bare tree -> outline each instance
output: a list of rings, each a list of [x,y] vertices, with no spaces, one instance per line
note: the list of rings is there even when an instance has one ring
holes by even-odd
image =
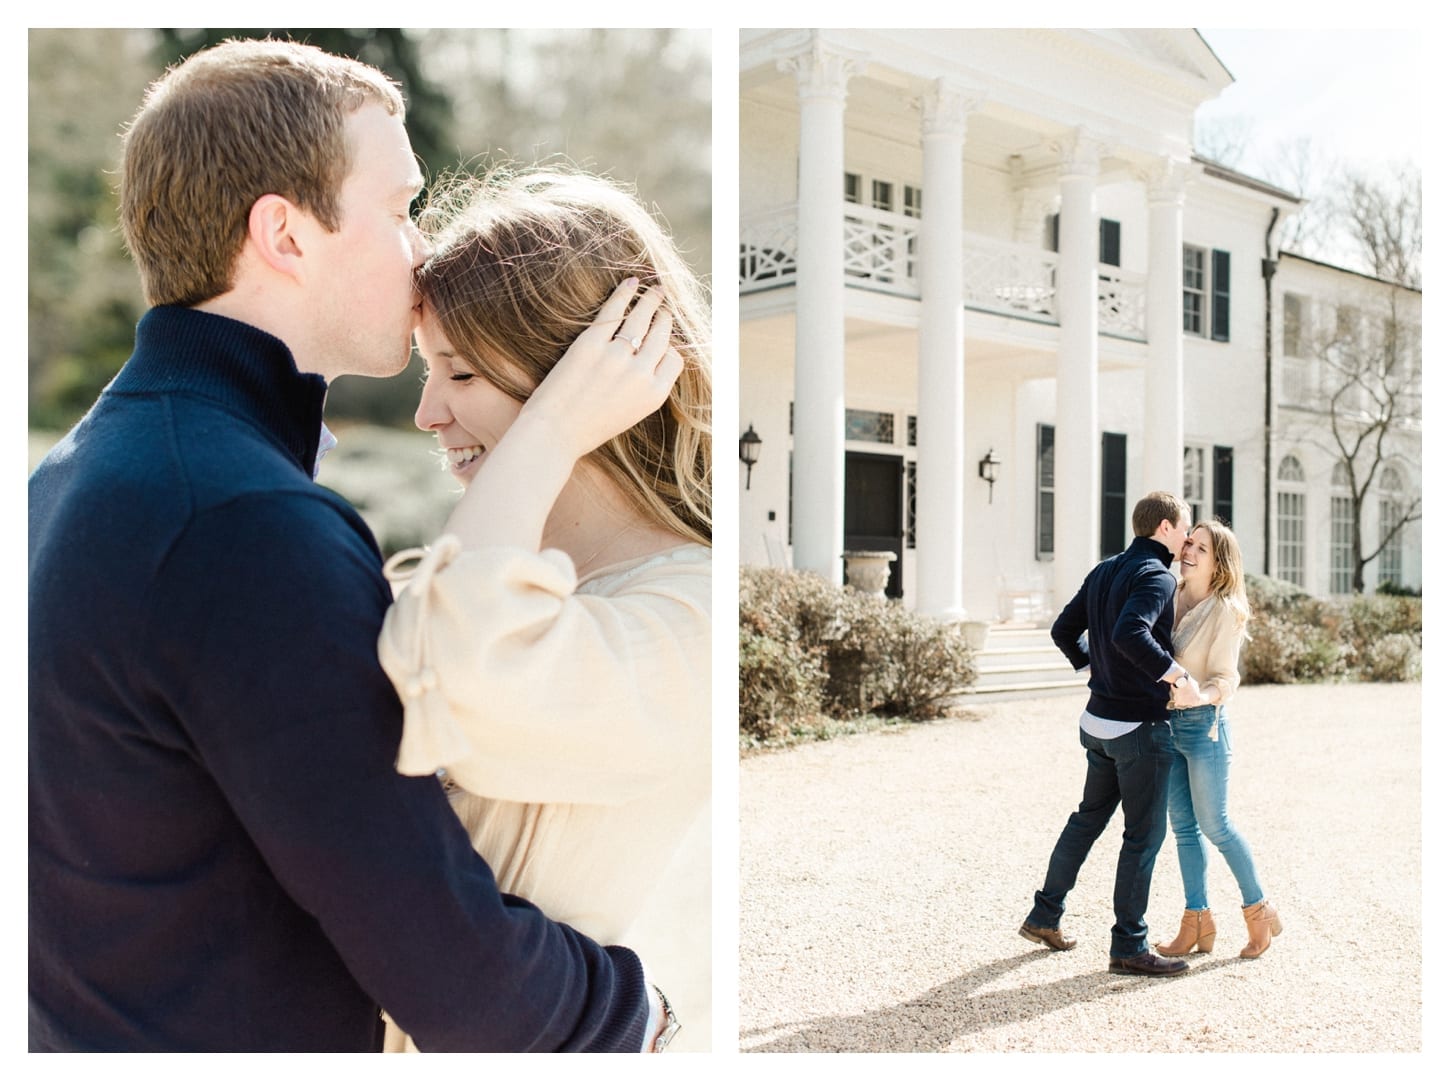
[[[1347,169],[1343,171],[1332,197],[1336,215],[1357,245],[1368,269],[1375,277],[1418,288],[1421,280],[1422,221],[1421,169],[1409,162],[1393,167],[1388,177],[1378,177],[1365,169]]]
[[[1372,501],[1381,496],[1385,469],[1399,456],[1418,460],[1422,416],[1420,324],[1412,319],[1410,292],[1383,281],[1362,292],[1360,302],[1319,303],[1285,330],[1299,340],[1298,354],[1309,357],[1319,370],[1312,382],[1306,434],[1333,458],[1335,496],[1350,503],[1352,592],[1365,592],[1365,568],[1422,515],[1422,499],[1412,495],[1403,500],[1382,500],[1378,537],[1366,537],[1366,512]]]

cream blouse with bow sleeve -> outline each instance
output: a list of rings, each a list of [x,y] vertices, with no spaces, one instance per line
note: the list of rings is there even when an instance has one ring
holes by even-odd
[[[425,553],[387,615],[379,642],[380,657],[405,706],[398,770],[411,776],[446,771],[452,804],[504,891],[527,898],[548,914],[606,944],[619,942],[697,813],[709,802],[711,549],[693,544],[602,569],[579,582],[568,555],[498,547],[467,550],[450,534]]]
[[[1217,596],[1212,594],[1184,612],[1181,588],[1175,597],[1175,624],[1172,636],[1175,658],[1188,672],[1205,692],[1210,685],[1219,689],[1218,705],[1226,704],[1241,682],[1238,669],[1239,655],[1245,632],[1231,608]]]

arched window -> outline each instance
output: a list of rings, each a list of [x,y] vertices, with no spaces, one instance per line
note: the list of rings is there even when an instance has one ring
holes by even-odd
[[[1296,457],[1289,455],[1282,460],[1277,471],[1278,486],[1277,499],[1277,560],[1276,577],[1302,587],[1305,580],[1304,554],[1305,536],[1305,481],[1303,468]]]
[[[1333,471],[1331,481],[1330,514],[1330,593],[1347,594],[1352,591],[1355,567],[1354,550],[1355,510],[1349,469],[1345,462],[1339,461]]]
[[[1391,465],[1383,473],[1380,480],[1380,540],[1384,543],[1378,559],[1378,579],[1380,583],[1398,586],[1403,585],[1403,531],[1395,529],[1405,512],[1404,493],[1404,483],[1400,472]]]

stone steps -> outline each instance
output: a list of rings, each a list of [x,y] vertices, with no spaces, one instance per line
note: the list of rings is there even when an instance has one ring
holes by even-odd
[[[1048,628],[1032,625],[1010,624],[994,624],[989,627],[985,645],[976,655],[978,674],[975,684],[963,691],[963,700],[1003,700],[1084,692],[1087,677],[1076,674],[1052,641]]]

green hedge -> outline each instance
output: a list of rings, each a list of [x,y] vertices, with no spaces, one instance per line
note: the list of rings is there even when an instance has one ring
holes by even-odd
[[[908,611],[900,604],[839,587],[814,574],[754,567],[741,568],[739,628],[740,672],[740,725],[742,736],[755,741],[775,740],[793,729],[874,713],[917,720],[941,714],[945,700],[975,680],[973,654],[955,627]]]

